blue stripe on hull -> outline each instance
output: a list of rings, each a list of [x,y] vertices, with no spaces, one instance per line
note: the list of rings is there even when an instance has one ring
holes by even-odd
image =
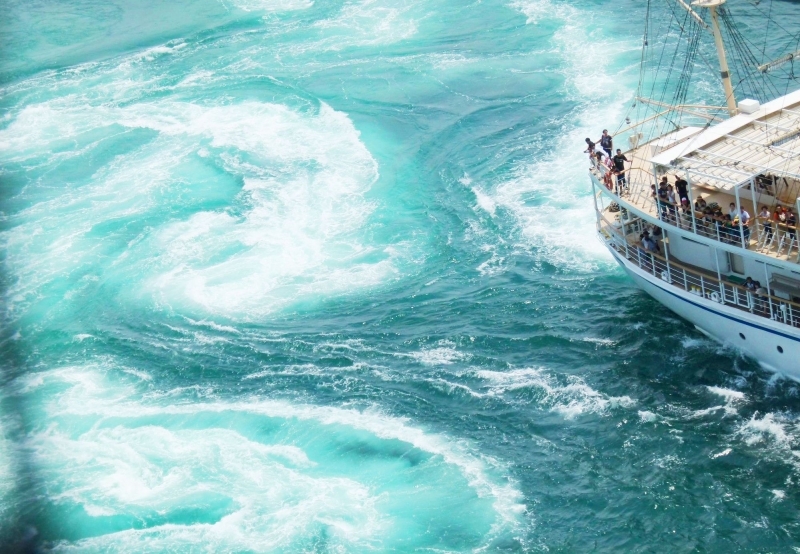
[[[798,342],[800,342],[800,337],[789,335],[779,331],[750,322],[746,320],[740,319],[712,309],[682,297],[671,291],[648,279],[644,279],[649,283],[670,295],[676,298],[706,311],[744,325],[754,328]],[[609,248],[620,265],[627,269],[626,264],[613,249]]]

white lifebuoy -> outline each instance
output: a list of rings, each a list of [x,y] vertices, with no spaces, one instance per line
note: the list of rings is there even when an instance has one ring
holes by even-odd
[[[716,302],[718,303],[720,299],[719,294],[716,292],[712,292],[710,295],[710,299],[714,302]]]

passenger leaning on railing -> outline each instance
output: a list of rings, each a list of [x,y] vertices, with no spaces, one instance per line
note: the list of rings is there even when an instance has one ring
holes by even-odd
[[[681,218],[683,226],[687,228],[691,228],[692,218],[693,211],[689,202],[688,198],[682,197],[680,201],[681,214]]]
[[[698,194],[694,204],[695,210],[699,211],[703,211],[707,206],[707,204],[705,200],[702,196],[703,195]]]
[[[770,241],[773,236],[773,229],[771,220],[770,216],[770,212],[767,206],[762,206],[761,210],[758,215],[758,219],[761,223],[764,229],[765,235],[765,240]]]
[[[786,223],[786,210],[780,206],[776,206],[773,216],[774,221],[777,223]]]
[[[660,254],[660,248],[658,242],[655,238],[650,235],[649,231],[645,229],[640,235],[640,241],[641,245],[646,252],[655,252]]]

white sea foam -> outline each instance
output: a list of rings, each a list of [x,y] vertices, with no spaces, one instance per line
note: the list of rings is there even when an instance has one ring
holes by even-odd
[[[495,532],[517,528],[524,508],[518,491],[509,479],[491,477],[503,467],[493,458],[473,453],[466,444],[413,427],[409,421],[370,410],[362,411],[259,399],[182,403],[172,394],[161,394],[158,403],[140,400],[130,385],[120,384],[107,369],[108,361],[93,366],[61,368],[26,377],[25,381],[67,387],[45,406],[50,418],[98,417],[96,425],[74,437],[56,425],[33,435],[29,446],[48,483],[63,483],[57,498],[85,505],[95,513],[140,513],[152,509],[164,511],[191,501],[194,495],[216,495],[233,499],[238,509],[212,524],[159,525],[147,530],[129,530],[75,543],[58,545],[60,549],[127,548],[160,548],[162,544],[213,545],[217,549],[260,549],[291,548],[292,537],[309,536],[315,525],[323,520],[332,531],[332,544],[355,545],[377,544],[389,523],[379,507],[380,500],[368,486],[353,479],[306,471],[314,464],[302,449],[292,444],[263,444],[226,427],[201,429],[163,427],[149,423],[155,420],[167,422],[173,417],[190,416],[193,422],[215,414],[263,417],[364,431],[379,439],[404,442],[458,469],[479,497],[490,499],[497,514]],[[102,423],[111,419],[113,427]],[[118,423],[129,419],[133,424]]]
[[[588,337],[584,337],[581,339],[583,342],[587,342],[605,346],[612,346],[616,344],[616,341],[606,338]]]
[[[790,437],[786,427],[788,422],[781,416],[772,413],[768,413],[759,418],[757,414],[752,416],[751,419],[742,424],[738,432],[744,441],[750,446],[761,443],[772,442],[782,446],[789,446],[791,442]]]
[[[715,386],[707,386],[708,391],[724,398],[726,402],[731,404],[736,403],[742,402],[746,400],[746,396],[743,392],[724,388]]]
[[[375,46],[396,43],[410,38],[417,33],[417,21],[412,14],[418,3],[413,0],[363,0],[346,2],[340,11],[333,18],[317,21],[313,24],[314,28],[324,31],[325,38],[302,48],[307,49],[336,51],[351,47]],[[424,10],[418,17],[425,15]]]
[[[714,386],[706,386],[707,390],[713,394],[722,397],[725,402],[723,406],[714,406],[707,408],[693,411],[691,416],[697,418],[704,417],[722,410],[726,417],[737,415],[740,403],[746,402],[746,395],[740,391]]]
[[[64,108],[61,101],[26,107],[9,127],[0,131],[0,146],[8,149],[10,159],[23,160],[48,147],[55,137],[68,138],[112,124],[157,132],[157,139],[133,152],[118,156],[75,193],[68,190],[53,198],[34,205],[20,215],[22,222],[5,234],[12,270],[18,278],[9,295],[18,302],[30,297],[46,283],[95,258],[104,246],[89,234],[94,226],[119,219],[141,217],[162,207],[162,191],[187,186],[177,168],[204,145],[229,174],[243,180],[243,190],[232,199],[236,214],[225,210],[196,212],[185,220],[167,223],[132,242],[109,270],[144,276],[142,287],[130,287],[131,294],[148,294],[164,305],[192,307],[231,318],[258,318],[299,299],[338,294],[382,283],[396,275],[395,259],[402,254],[398,248],[364,245],[359,232],[375,205],[363,197],[378,177],[377,166],[347,116],[322,104],[317,113],[298,113],[280,105],[251,102],[210,107],[166,101],[122,107]]]
[[[556,21],[559,27],[553,38],[553,46],[563,60],[565,84],[564,94],[580,103],[579,111],[569,114],[569,123],[554,131],[554,136],[542,136],[539,141],[552,147],[529,163],[515,168],[513,176],[497,186],[490,195],[494,204],[514,214],[520,228],[524,245],[544,249],[548,262],[567,266],[574,270],[591,271],[600,263],[607,264],[610,259],[608,252],[595,238],[594,217],[588,174],[589,162],[583,151],[585,137],[597,138],[604,125],[611,129],[621,118],[627,99],[631,94],[620,77],[607,72],[608,63],[599,63],[596,57],[586,54],[585,44],[592,44],[593,49],[602,49],[605,62],[634,45],[598,42],[602,40],[587,34],[587,13],[570,5],[542,0],[512,2],[511,7],[525,14],[530,25],[544,19]]]
[[[570,420],[587,413],[602,414],[617,406],[628,407],[634,406],[636,401],[627,396],[617,397],[608,396],[593,389],[577,376],[565,376],[558,378],[542,369],[528,368],[503,371],[480,370],[475,372],[477,376],[487,381],[490,394],[497,395],[528,388],[542,393],[540,403]]]
[[[229,2],[234,6],[242,10],[250,12],[269,12],[290,11],[307,9],[313,6],[312,0],[223,0]]]
[[[455,349],[455,344],[449,341],[441,341],[436,347],[423,349],[417,352],[411,353],[410,356],[425,365],[449,365],[461,360],[465,359],[469,356]]]
[[[306,470],[314,465],[300,448],[287,445],[264,445],[227,429],[173,430],[152,426],[93,429],[74,439],[52,430],[33,438],[31,447],[43,473],[56,482],[65,461],[69,466],[68,487],[54,498],[59,502],[69,501],[83,506],[90,515],[167,513],[196,502],[198,497],[228,498],[232,502],[231,509],[216,522],[182,525],[162,524],[139,530],[127,530],[59,545],[58,550],[110,549],[114,551],[153,550],[202,547],[217,550],[265,551],[291,547],[295,537],[312,536],[321,523],[325,525],[331,544],[339,546],[369,544],[386,532],[389,523],[376,507],[379,498],[365,485],[345,477],[314,475]]]
[[[647,423],[651,423],[657,421],[658,417],[655,413],[646,410],[637,411],[641,421]]]
[[[496,210],[496,203],[492,197],[486,194],[482,191],[476,187],[472,187],[471,189],[476,198],[477,203],[477,207],[483,210],[490,215],[494,217]]]
[[[731,447],[726,449],[720,452],[716,453],[710,455],[711,458],[714,459],[721,457],[723,457],[729,455],[732,451]]]

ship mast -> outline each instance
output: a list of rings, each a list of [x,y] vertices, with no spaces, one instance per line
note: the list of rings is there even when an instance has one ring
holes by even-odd
[[[724,44],[722,38],[719,26],[717,14],[717,8],[726,2],[726,0],[695,0],[691,5],[709,9],[712,29],[714,37],[720,68],[720,73],[726,98],[726,102],[729,114],[732,118],[737,112],[737,106],[731,82],[730,73],[727,61]]]

